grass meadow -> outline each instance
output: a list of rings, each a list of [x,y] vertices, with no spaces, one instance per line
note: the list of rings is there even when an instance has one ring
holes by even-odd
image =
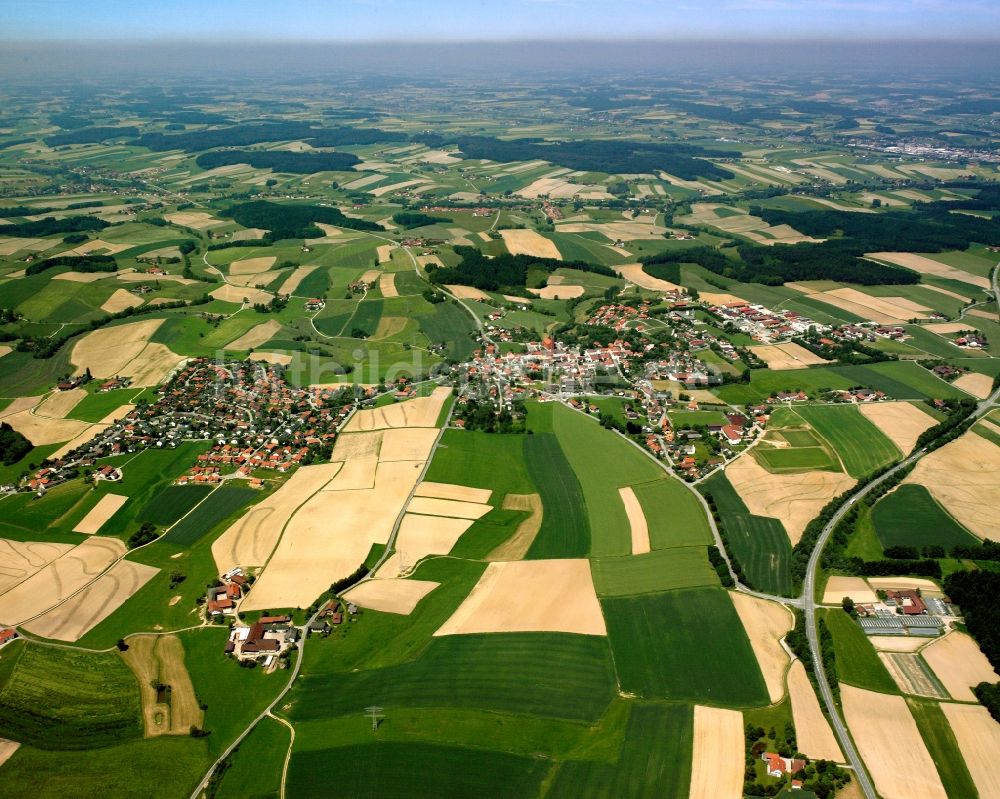
[[[543,513],[542,525],[527,554],[528,559],[587,557],[591,547],[591,534],[586,501],[579,482],[564,453],[556,435],[550,431],[523,437],[524,461],[542,499]]]
[[[744,503],[723,473],[718,473],[704,482],[704,491],[713,496],[726,533],[728,551],[740,564],[746,576],[756,589],[769,593],[790,595],[792,589],[790,568],[791,558],[791,544],[781,523],[775,519],[751,515]]]
[[[907,704],[930,755],[933,760],[948,797],[974,797],[978,794],[951,726],[937,702],[917,697],[906,697]]]
[[[894,444],[871,422],[864,417],[856,405],[810,405],[795,408],[794,412],[826,440],[835,450],[848,474],[856,478],[860,478],[900,458],[902,454]]]
[[[883,547],[900,546],[922,547],[932,545],[944,546],[946,550],[954,546],[975,546],[980,540],[954,520],[937,502],[924,486],[908,484],[901,486],[878,501],[872,509],[872,518],[877,536]]]
[[[747,635],[726,592],[718,588],[693,588],[635,597],[602,598],[602,602],[621,690],[648,699],[667,699],[730,707],[747,707],[769,704],[768,694]]]
[[[594,760],[573,760],[561,764],[546,796],[550,799],[603,799],[607,797],[628,797],[632,799],[686,798],[689,790],[693,731],[693,708],[688,704],[634,703],[631,708],[624,738],[617,761],[612,764]]]
[[[676,547],[671,549],[655,550],[645,554],[599,558],[592,561],[592,568],[596,590],[599,596],[630,596],[654,593],[672,589],[719,585],[718,575],[708,562],[706,547]]]
[[[900,690],[880,660],[874,648],[862,630],[853,619],[840,609],[821,611],[821,618],[825,620],[832,636],[836,660],[836,672],[839,681],[868,690],[892,694],[898,694]]]

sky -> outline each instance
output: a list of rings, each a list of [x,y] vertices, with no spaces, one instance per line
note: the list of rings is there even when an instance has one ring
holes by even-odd
[[[0,40],[36,40],[329,41],[370,42],[384,40],[417,42],[442,41],[549,39],[707,38],[712,39],[961,39],[1000,40],[1000,0],[0,0]]]

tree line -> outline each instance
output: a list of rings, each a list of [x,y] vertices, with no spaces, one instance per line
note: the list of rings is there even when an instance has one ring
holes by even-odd
[[[468,285],[486,291],[498,291],[504,288],[524,289],[531,271],[551,273],[560,268],[580,270],[613,277],[617,274],[607,267],[580,261],[563,261],[526,255],[501,254],[493,258],[488,257],[475,247],[457,246],[453,249],[462,259],[456,267],[428,268],[428,277],[434,284],[453,284]]]
[[[261,200],[234,205],[219,215],[230,218],[245,227],[267,229],[266,240],[319,238],[325,235],[321,229],[315,226],[316,222],[351,229],[367,231],[384,231],[382,225],[366,220],[347,217],[337,208],[305,204],[280,204]]]

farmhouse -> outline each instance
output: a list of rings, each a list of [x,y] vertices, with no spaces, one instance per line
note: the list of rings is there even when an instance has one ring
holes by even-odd
[[[895,607],[905,615],[927,615],[928,609],[918,592],[914,590],[891,590],[886,592],[887,596],[885,604],[891,607]]]
[[[806,761],[801,759],[795,759],[783,757],[777,753],[769,752],[765,752],[761,754],[761,758],[767,765],[767,771],[768,775],[778,778],[782,777],[787,774],[794,774],[804,769],[806,765]]]
[[[0,628],[0,648],[17,638],[18,634],[16,628]]]

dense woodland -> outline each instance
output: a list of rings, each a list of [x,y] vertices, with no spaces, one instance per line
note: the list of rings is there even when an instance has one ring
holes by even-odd
[[[246,124],[225,128],[196,131],[175,134],[149,133],[140,137],[135,144],[157,151],[176,149],[192,152],[219,147],[240,147],[274,141],[307,140],[313,147],[330,147],[369,144],[405,140],[407,136],[376,129],[347,127],[331,128],[316,128],[306,122],[278,122],[276,123]]]
[[[25,270],[26,275],[34,275],[56,267],[67,266],[78,272],[117,272],[117,264],[113,256],[105,255],[88,255],[84,256],[62,255],[29,264]]]
[[[254,168],[271,169],[277,172],[300,174],[311,174],[323,171],[348,171],[362,161],[351,153],[331,152],[304,152],[249,150],[220,150],[203,153],[197,157],[196,164],[203,169],[212,169],[217,167],[235,164],[247,164]]]
[[[264,201],[253,201],[233,206],[219,215],[231,218],[243,227],[267,229],[266,240],[274,241],[282,239],[299,238],[319,238],[326,234],[312,223],[318,222],[356,230],[379,231],[385,230],[377,223],[345,216],[339,209],[315,205],[299,204],[281,204]]]
[[[463,260],[455,267],[439,267],[433,270],[428,267],[428,276],[435,284],[453,284],[468,285],[486,291],[498,291],[502,289],[522,289],[529,285],[529,277],[531,273],[547,274],[561,268],[585,271],[611,276],[616,274],[607,267],[576,261],[568,262],[525,255],[513,255],[505,254],[490,258],[475,248],[456,246],[455,251]]]
[[[698,157],[703,156],[722,157],[739,157],[739,153],[709,151],[695,145],[630,141],[594,140],[549,143],[537,138],[503,140],[492,137],[432,134],[414,135],[413,140],[435,147],[456,144],[467,159],[487,159],[500,162],[543,160],[576,170],[619,174],[647,173],[663,170],[685,179],[693,180],[700,177],[726,179],[734,177],[732,173]]]
[[[87,127],[51,135],[44,138],[45,144],[52,147],[74,144],[98,143],[106,140],[120,138],[134,138],[140,135],[138,127]]]
[[[14,429],[7,423],[3,421],[0,425],[0,462],[7,466],[11,465],[19,461],[32,450],[33,444],[26,438]]]
[[[679,283],[679,263],[695,263],[723,277],[743,282],[780,285],[787,281],[816,280],[825,279],[867,285],[890,284],[917,284],[921,278],[918,273],[902,267],[881,264],[859,259],[865,253],[850,241],[837,240],[816,244],[803,244],[768,247],[746,244],[725,251],[709,247],[697,247],[663,252],[643,258],[644,271],[656,277]]]
[[[47,236],[60,233],[68,233],[84,231],[97,231],[109,227],[109,223],[98,218],[87,216],[76,216],[59,219],[50,216],[40,220],[6,225],[0,225],[0,236],[12,236],[33,238]]]
[[[878,214],[865,214],[845,211],[827,210],[797,212],[757,207],[750,208],[752,214],[760,217],[772,225],[788,224],[803,233],[815,237],[849,239],[852,249],[862,252],[885,251],[936,252],[955,249],[965,251],[974,242],[989,244],[1000,243],[1000,226],[994,221],[971,216],[949,213],[955,206],[949,203],[944,207],[916,208],[906,211],[894,211]]]
[[[407,229],[413,229],[419,227],[432,225],[440,223],[448,223],[452,221],[444,217],[434,216],[420,212],[408,211],[395,213],[392,217],[393,222]]]

